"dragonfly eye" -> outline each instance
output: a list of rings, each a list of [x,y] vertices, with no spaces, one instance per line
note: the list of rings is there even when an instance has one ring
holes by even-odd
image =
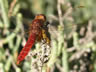
[[[44,21],[46,21],[46,16],[43,14],[40,14],[36,15],[35,19],[40,19]]]

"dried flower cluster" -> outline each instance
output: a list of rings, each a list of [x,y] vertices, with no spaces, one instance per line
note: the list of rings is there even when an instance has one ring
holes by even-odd
[[[32,67],[31,65],[32,69],[30,69],[34,72],[41,72],[42,70],[42,68],[46,62],[48,62],[51,51],[49,43],[48,45],[45,40],[42,40],[40,50],[38,52],[34,53],[34,56],[37,58],[32,59],[32,65],[31,63]],[[33,55],[32,54],[32,56],[33,56]]]

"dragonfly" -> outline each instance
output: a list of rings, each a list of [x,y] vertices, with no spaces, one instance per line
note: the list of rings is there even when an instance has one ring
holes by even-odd
[[[42,39],[46,40],[46,43],[49,44],[50,44],[50,39],[47,35],[46,33],[46,29],[47,25],[45,24],[46,20],[46,16],[42,14],[39,14],[35,16],[35,18],[30,25],[29,30],[29,36],[27,41],[25,45],[22,49],[17,59],[17,64],[21,64],[19,63],[22,62],[28,54],[30,50],[37,40],[39,43]]]
[[[39,14],[37,15],[36,15],[34,19],[30,25],[29,28],[29,35],[28,40],[25,45],[22,49],[17,59],[17,64],[21,64],[19,63],[22,62],[28,54],[32,47],[35,43],[36,41],[39,42],[42,40],[46,40],[46,43],[49,44],[50,44],[50,37],[46,34],[49,32],[45,29],[49,29],[47,27],[46,20],[46,16],[43,14]],[[70,26],[65,27],[67,28]],[[51,31],[53,29],[52,27]],[[79,6],[82,7],[84,6]],[[72,28],[71,25],[70,27]],[[52,34],[52,33],[51,32],[51,34]]]

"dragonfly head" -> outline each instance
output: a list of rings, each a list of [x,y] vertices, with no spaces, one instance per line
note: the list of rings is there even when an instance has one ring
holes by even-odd
[[[39,14],[37,15],[36,15],[35,19],[40,19],[44,21],[45,23],[46,19],[46,16],[43,14]]]

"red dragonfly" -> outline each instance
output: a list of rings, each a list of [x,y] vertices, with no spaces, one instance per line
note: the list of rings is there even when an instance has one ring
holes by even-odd
[[[24,60],[27,55],[32,47],[34,45],[35,41],[42,41],[40,40],[45,39],[48,44],[50,43],[50,40],[46,34],[46,31],[44,27],[45,27],[46,17],[42,14],[38,14],[35,18],[30,25],[29,31],[29,35],[28,40],[25,45],[23,49],[21,51],[17,59],[17,64],[21,64],[19,63]]]
[[[45,15],[41,14],[38,14],[35,18],[30,25],[29,30],[29,35],[28,40],[25,45],[23,49],[21,51],[19,55],[17,60],[17,64],[18,64],[25,59],[25,58],[34,44],[36,40],[37,41],[42,41],[40,40],[45,39],[48,44],[50,44],[50,40],[47,34],[46,33],[46,24],[45,26],[46,19]],[[65,25],[65,30],[67,28],[71,26],[67,26],[67,27]],[[79,6],[80,8],[84,6]],[[69,30],[68,29],[68,31],[69,31]],[[70,29],[70,31],[71,31],[71,30]],[[67,33],[68,33],[68,32],[67,31]],[[52,34],[53,34],[53,33],[52,32]]]

